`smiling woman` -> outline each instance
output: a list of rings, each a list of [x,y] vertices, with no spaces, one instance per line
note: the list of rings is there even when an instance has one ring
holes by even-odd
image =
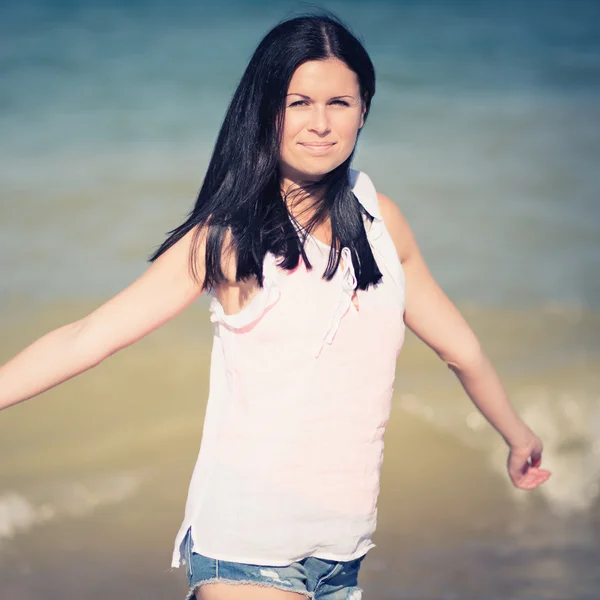
[[[284,187],[288,188],[301,177],[319,179],[343,162],[353,151],[359,130],[363,127],[366,105],[363,100],[357,75],[341,59],[329,58],[324,60],[307,62],[298,67],[290,82],[283,130],[281,138],[281,152],[280,167]]]
[[[84,318],[44,335],[0,369],[0,409],[28,399],[94,366],[167,322],[205,292],[212,296],[210,309],[214,332],[209,395],[200,450],[190,485],[184,518],[174,544],[172,565],[186,564],[190,598],[201,600],[338,600],[361,598],[358,575],[362,560],[374,545],[384,434],[390,414],[397,358],[408,326],[455,372],[469,396],[508,444],[508,474],[516,487],[533,490],[550,476],[540,468],[542,444],[514,410],[494,370],[469,326],[432,278],[410,228],[395,203],[377,191],[367,175],[350,168],[357,138],[366,121],[375,89],[375,71],[360,41],[335,17],[318,15],[286,20],[270,31],[257,47],[232,98],[199,194],[188,220],[172,231],[150,259],[152,265],[137,281]]]

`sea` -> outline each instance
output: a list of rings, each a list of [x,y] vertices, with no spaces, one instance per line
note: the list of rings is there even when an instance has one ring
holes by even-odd
[[[203,178],[228,102],[257,43],[280,20],[324,7],[341,17],[363,41],[376,67],[377,88],[368,121],[359,139],[354,164],[403,210],[433,275],[475,331],[522,417],[544,442],[543,466],[553,472],[549,481],[532,493],[513,488],[506,473],[507,448],[438,357],[411,333],[399,358],[392,414],[386,434],[375,546],[364,561],[358,580],[367,600],[599,600],[600,588],[600,2],[591,0],[340,0],[316,4],[269,0],[103,0],[3,0],[0,10],[0,365],[46,332],[79,319],[129,285],[148,268],[148,257],[189,212]],[[212,333],[205,297],[155,332],[86,373],[0,414],[0,599],[120,598],[154,600],[186,596],[184,569],[170,569],[171,552],[202,434]]]

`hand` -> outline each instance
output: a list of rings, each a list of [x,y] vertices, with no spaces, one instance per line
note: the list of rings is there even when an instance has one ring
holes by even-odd
[[[540,469],[543,445],[541,441],[532,431],[528,429],[524,441],[517,446],[510,446],[508,461],[507,465],[509,476],[514,486],[520,489],[527,490],[533,490],[546,481],[547,481],[551,474],[548,470]]]

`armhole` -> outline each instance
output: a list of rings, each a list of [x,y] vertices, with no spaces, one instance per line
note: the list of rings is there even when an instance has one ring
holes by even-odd
[[[374,255],[382,272],[387,273],[402,295],[403,303],[405,298],[406,280],[401,261],[392,238],[385,225],[380,208],[376,188],[367,173],[355,171],[354,181],[355,185],[353,191],[367,214],[371,216],[370,226],[367,230],[367,235]],[[363,217],[364,220],[369,218]]]
[[[249,304],[236,313],[232,314],[226,314],[216,295],[212,295],[210,307],[211,319],[212,323],[218,323],[230,330],[242,333],[249,330],[260,321],[266,312],[277,303],[281,295],[278,278],[276,258],[272,253],[266,253],[263,268],[263,286],[251,300]]]

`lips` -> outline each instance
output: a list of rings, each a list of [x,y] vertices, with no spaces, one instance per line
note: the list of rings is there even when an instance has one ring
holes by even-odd
[[[335,142],[307,142],[298,144],[308,153],[313,156],[321,156],[326,155],[335,144]]]
[[[302,143],[301,141],[300,145],[307,147],[321,148],[325,147],[329,147],[335,144],[333,143],[335,142],[306,142]]]

